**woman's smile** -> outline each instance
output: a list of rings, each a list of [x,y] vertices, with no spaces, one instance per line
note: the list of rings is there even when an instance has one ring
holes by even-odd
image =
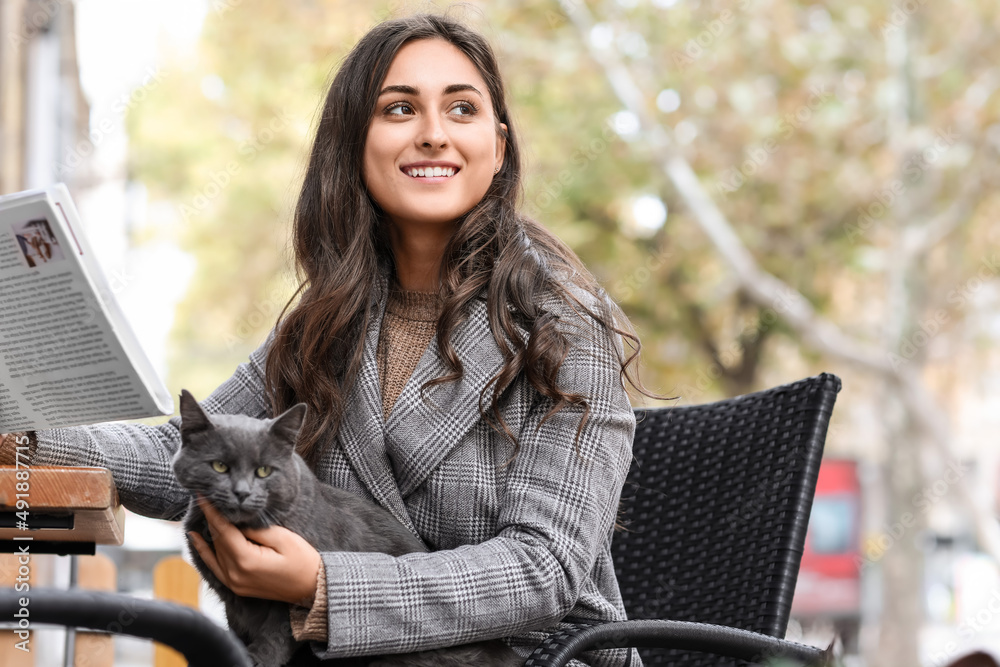
[[[431,184],[448,182],[460,171],[460,167],[451,163],[425,161],[421,161],[402,166],[400,170],[409,178],[422,184]]]

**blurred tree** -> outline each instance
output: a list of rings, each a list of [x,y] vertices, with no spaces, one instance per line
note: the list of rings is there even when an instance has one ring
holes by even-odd
[[[996,15],[984,5],[967,7],[960,23],[968,33],[963,46],[932,57],[946,37],[935,30],[924,6],[853,6],[835,20],[825,7],[784,4],[697,5],[688,22],[664,33],[635,27],[657,25],[646,8],[622,2],[597,24],[584,3],[567,1],[562,6],[646,141],[644,147],[736,279],[736,292],[781,317],[799,344],[870,373],[880,387],[886,525],[905,527],[889,548],[881,548],[882,610],[879,640],[868,658],[876,665],[918,664],[917,644],[924,621],[922,533],[926,527],[927,458],[935,481],[954,459],[943,400],[928,390],[930,343],[948,328],[960,328],[965,300],[955,288],[962,276],[985,269],[995,279],[998,264],[968,240],[996,238],[988,219],[998,200],[984,185],[1000,181],[997,160],[997,100],[987,106],[1000,80],[985,52],[996,48],[991,33],[980,28]],[[981,548],[1000,558],[1000,534],[990,511],[961,483],[957,494],[972,516]],[[651,85],[661,112],[674,112],[687,91],[698,106],[714,108],[723,87],[730,105],[696,121],[689,116],[670,127],[645,102]],[[738,339],[744,356],[722,376],[729,378],[761,354],[759,335],[750,346]],[[926,74],[960,65],[949,95],[941,95],[940,83]],[[661,48],[661,59],[672,46],[673,71],[659,77],[648,54]],[[756,229],[741,227],[742,239],[730,223],[755,210]],[[661,283],[680,296],[678,273],[671,271]],[[879,83],[874,96],[859,95],[868,77]],[[873,192],[858,186],[859,175],[881,183]],[[704,321],[701,307],[689,303],[690,322]],[[956,263],[928,262],[933,252],[961,260]],[[698,326],[696,339],[712,341],[712,332]],[[775,97],[791,86],[791,106]],[[716,364],[722,363],[712,343],[704,343]],[[854,299],[836,301],[840,289],[850,290]],[[881,266],[869,266],[873,251],[881,254]],[[714,202],[702,180],[714,180]],[[683,7],[669,10],[685,19]],[[850,286],[860,278],[868,289]]]
[[[254,1],[211,1],[196,55],[175,54],[164,67],[171,72],[130,117],[130,170],[149,185],[150,199],[168,202],[169,213],[159,228],[197,258],[198,269],[188,295],[177,311],[169,385],[185,386],[199,398],[209,394],[263,339],[296,286],[286,242],[300,175],[304,169],[312,125],[333,68],[373,20],[373,8],[344,1],[277,3]]]

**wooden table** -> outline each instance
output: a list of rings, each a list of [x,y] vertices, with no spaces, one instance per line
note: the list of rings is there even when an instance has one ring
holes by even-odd
[[[0,552],[14,552],[30,538],[30,553],[71,554],[94,554],[96,544],[122,545],[124,538],[124,513],[110,471],[103,468],[34,466],[20,469],[23,478],[28,473],[26,481],[17,479],[18,469],[14,466],[0,466]],[[27,502],[27,515],[20,514],[16,504],[19,499]]]
[[[76,555],[95,555],[96,544],[121,545],[124,539],[124,514],[110,470],[94,467],[0,466],[0,553],[58,554],[71,556],[69,588],[92,587],[79,576],[79,564]],[[113,648],[110,636],[76,631],[72,628],[66,628],[64,667],[80,664],[79,659],[84,656],[93,661],[95,656],[105,656],[106,660],[93,663],[112,665]],[[110,581],[105,582],[114,591],[114,571],[111,565]],[[0,655],[0,663],[10,660],[10,656]],[[18,500],[24,501],[21,509],[17,507]]]

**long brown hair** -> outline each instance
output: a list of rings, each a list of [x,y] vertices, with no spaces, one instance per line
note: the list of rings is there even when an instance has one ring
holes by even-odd
[[[583,407],[577,439],[591,411],[585,395],[563,392],[556,382],[558,370],[569,350],[568,338],[555,327],[557,316],[539,307],[546,295],[555,295],[571,306],[570,299],[596,320],[604,331],[620,334],[635,348],[625,361],[615,347],[623,377],[646,396],[667,398],[648,393],[626,369],[642,347],[626,316],[604,291],[571,249],[533,220],[520,213],[522,167],[516,133],[506,103],[504,87],[493,50],[482,36],[449,17],[427,13],[384,21],[368,32],[347,55],[328,90],[294,216],[293,241],[301,285],[279,316],[276,336],[266,361],[266,385],[274,415],[301,401],[310,407],[297,449],[314,468],[321,454],[322,439],[338,431],[349,389],[358,376],[370,314],[369,301],[380,269],[394,266],[387,228],[389,222],[362,182],[362,168],[365,140],[383,80],[398,49],[411,40],[441,38],[456,46],[474,63],[488,87],[498,130],[507,143],[502,168],[479,203],[465,214],[444,252],[440,277],[443,306],[437,325],[437,346],[450,373],[424,383],[420,390],[461,378],[464,370],[449,340],[452,329],[467,317],[469,303],[486,287],[489,326],[506,362],[480,393],[480,412],[493,428],[500,429],[518,444],[499,414],[504,392],[521,373],[541,395],[554,403],[543,420],[568,405]],[[597,312],[588,308],[565,287],[569,283],[596,297]],[[489,417],[483,407],[483,395],[495,383]]]

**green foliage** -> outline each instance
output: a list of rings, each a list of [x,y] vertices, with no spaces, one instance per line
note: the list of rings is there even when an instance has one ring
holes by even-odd
[[[898,17],[890,5],[869,0],[845,6],[763,0],[681,2],[606,3],[592,9],[642,86],[655,119],[673,130],[680,150],[761,266],[786,281],[850,333],[877,340],[886,287],[885,268],[902,227],[925,220],[955,198],[972,166],[966,145],[982,141],[1000,106],[995,94],[973,112],[955,101],[996,62],[997,43],[988,36],[990,9],[985,2],[943,6],[921,4],[915,14]],[[149,185],[152,198],[172,202],[178,214],[167,230],[198,258],[198,272],[176,319],[172,376],[204,394],[230,373],[271,327],[292,287],[284,246],[314,119],[337,61],[380,18],[434,6],[326,1],[280,3],[246,0],[226,11],[210,11],[196,57],[179,56],[168,65],[170,75],[130,117],[132,172]],[[801,353],[774,311],[749,304],[641,140],[624,140],[608,124],[621,105],[558,2],[506,0],[451,9],[485,31],[498,50],[527,167],[524,209],[569,243],[630,316],[644,343],[643,380],[663,394],[687,388],[685,400],[701,401],[767,384],[767,369],[817,370],[819,360]],[[984,196],[944,261],[928,264],[927,297],[910,316],[916,321],[927,307],[937,307],[975,267],[991,234],[985,225],[991,200]],[[892,92],[898,77],[887,57],[887,40],[904,27],[911,38],[913,98],[904,137],[893,139]],[[632,199],[645,193],[662,197],[669,211],[667,223],[650,239],[627,233]],[[909,178],[904,162],[933,144],[935,132],[961,127],[962,138]],[[863,227],[862,216],[895,179],[905,179],[903,197],[913,205],[890,210]],[[674,89],[681,103],[675,111],[658,110],[651,101],[664,89]],[[220,79],[225,91],[215,99],[205,95]]]

